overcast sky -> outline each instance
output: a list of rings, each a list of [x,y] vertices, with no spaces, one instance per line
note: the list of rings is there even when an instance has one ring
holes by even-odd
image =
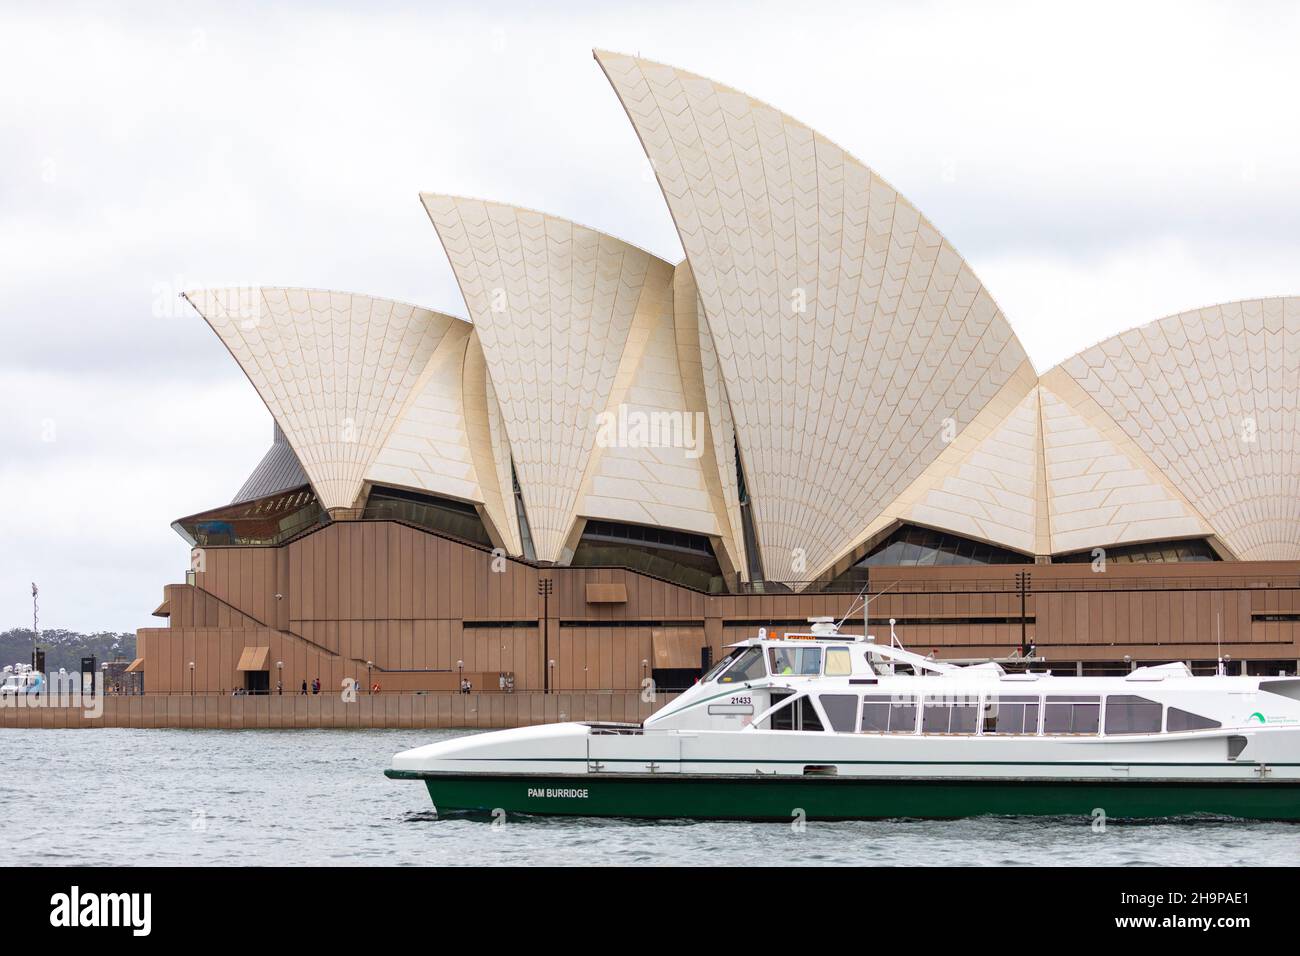
[[[1100,338],[1173,312],[1240,298],[1300,293],[1300,59],[1294,50],[1300,23],[1296,5],[963,3],[600,3],[280,4],[268,12],[249,4],[68,5],[4,3],[0,26],[0,628],[30,624],[30,581],[42,585],[41,626],[125,630],[152,625],[164,584],[183,580],[189,550],[168,526],[175,518],[227,502],[270,444],[271,418],[224,348],[175,293],[208,285],[277,284],[367,292],[465,315],[454,279],[416,195],[423,189],[497,199],[573,218],[677,261],[681,247],[636,136],[591,54],[593,47],[636,53],[715,78],[787,111],[849,150],[907,195],[950,239],[995,296],[1041,372]]]

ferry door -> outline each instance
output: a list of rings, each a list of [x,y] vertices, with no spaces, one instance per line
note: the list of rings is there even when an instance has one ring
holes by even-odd
[[[677,732],[647,730],[640,733],[592,733],[587,736],[588,773],[611,772],[634,773],[678,773],[681,769],[681,737]]]

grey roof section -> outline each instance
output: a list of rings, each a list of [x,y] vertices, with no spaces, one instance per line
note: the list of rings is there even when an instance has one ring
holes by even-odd
[[[272,446],[235,496],[230,504],[239,504],[309,484],[306,473],[279,426],[275,422]]]

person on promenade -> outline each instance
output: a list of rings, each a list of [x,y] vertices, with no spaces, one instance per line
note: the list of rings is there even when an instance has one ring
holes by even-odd
[[[308,686],[305,677],[302,681],[300,695],[308,695]]]

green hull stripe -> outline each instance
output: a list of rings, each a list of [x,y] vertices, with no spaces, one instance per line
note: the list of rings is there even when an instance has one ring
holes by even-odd
[[[451,774],[422,775],[417,771],[386,771],[394,779],[423,779],[439,813],[461,812],[618,817],[775,820],[781,821],[892,818],[954,818],[982,815],[1063,815],[1123,819],[1210,815],[1272,820],[1300,820],[1300,781],[1253,780],[1239,781],[1056,780],[1044,779],[1001,781],[950,778],[929,781],[910,778],[759,776],[682,777],[671,774],[560,776],[551,775]]]
[[[555,763],[624,763],[645,765],[652,762],[660,764],[778,764],[801,765],[813,764],[904,766],[1113,766],[1136,767],[1212,767],[1255,766],[1256,762],[1247,760],[1194,762],[1130,761],[1003,761],[979,760],[963,761],[941,760],[871,760],[824,758],[820,757],[795,759],[642,757],[628,758],[604,757],[494,757],[456,757],[451,759],[468,762]],[[1298,767],[1298,763],[1270,762],[1269,767]]]

